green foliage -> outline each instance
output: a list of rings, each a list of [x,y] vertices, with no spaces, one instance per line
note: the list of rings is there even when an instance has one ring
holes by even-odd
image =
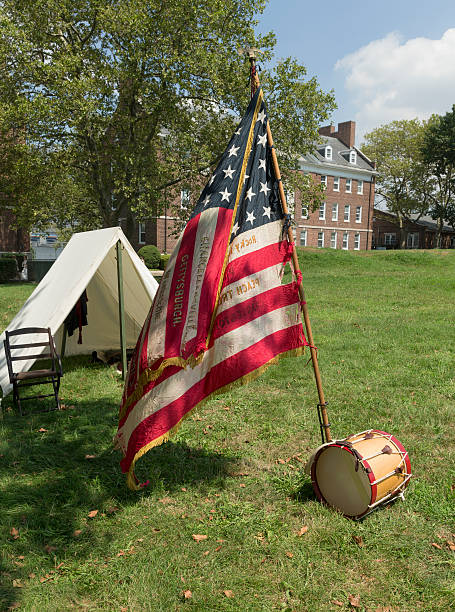
[[[380,509],[360,522],[350,521],[317,502],[302,465],[319,442],[314,377],[307,357],[282,360],[253,382],[215,398],[189,416],[173,440],[150,451],[138,465],[138,477],[150,484],[138,493],[127,490],[111,441],[116,430],[122,385],[113,368],[89,365],[89,357],[65,358],[61,392],[65,410],[19,418],[11,409],[11,395],[3,400],[0,424],[0,532],[2,543],[0,609],[6,610],[19,602],[23,610],[202,610],[227,612],[285,610],[311,611],[350,610],[349,595],[361,598],[358,610],[436,611],[453,609],[455,558],[450,546],[454,531],[455,452],[453,443],[454,355],[453,297],[455,289],[455,251],[411,252],[407,251],[357,252],[302,249],[298,251],[333,434],[337,438],[374,426],[392,433],[405,444],[415,474],[402,502]],[[0,290],[0,328],[11,319],[30,285],[12,284]],[[194,542],[192,534],[207,534],[207,541]],[[304,524],[309,528],[303,536],[296,535]]]
[[[170,257],[170,254],[166,253],[162,253],[160,259],[160,269],[165,270],[165,269]]]
[[[0,64],[4,68],[0,85],[0,130],[2,138],[5,190],[12,198],[9,203],[21,202],[16,211],[29,224],[45,223],[50,217],[61,225],[81,223],[82,227],[119,225],[119,218],[126,219],[127,234],[132,226],[132,212],[138,219],[158,215],[182,188],[196,193],[210,168],[216,163],[248,101],[247,63],[237,50],[251,44],[262,49],[265,64],[273,58],[274,34],[255,35],[256,16],[264,11],[266,0],[126,0],[42,0],[35,2],[4,0],[0,21]],[[288,59],[273,69],[260,72],[282,160],[282,174],[287,177],[296,165],[296,157],[310,150],[318,138],[317,127],[335,107],[333,93],[323,93],[315,79],[306,79],[306,68]]]
[[[16,257],[0,257],[0,283],[4,283],[15,279],[18,270],[16,261]]]
[[[161,255],[159,249],[154,245],[144,245],[138,252],[139,256],[143,258],[145,263],[149,269],[153,269],[155,270],[160,268],[161,259]]]

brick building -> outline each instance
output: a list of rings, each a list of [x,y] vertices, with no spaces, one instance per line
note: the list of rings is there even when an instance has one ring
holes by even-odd
[[[417,215],[414,215],[415,218],[408,221],[404,221],[403,233],[403,237],[405,248],[412,249],[429,249],[437,247],[437,222],[429,216],[425,215],[417,219]],[[373,248],[382,249],[396,249],[400,248],[400,229],[397,217],[392,213],[378,209],[374,209],[373,226]],[[442,248],[455,248],[455,229],[447,224],[442,227]]]
[[[355,122],[349,121],[338,124],[338,131],[333,125],[320,128],[319,132],[322,137],[323,142],[317,146],[316,150],[300,159],[300,170],[312,176],[313,180],[324,183],[326,196],[324,202],[319,209],[313,212],[303,202],[296,200],[295,205],[296,243],[301,246],[326,247],[349,250],[365,250],[371,248],[372,224],[374,203],[375,165],[355,145]]]

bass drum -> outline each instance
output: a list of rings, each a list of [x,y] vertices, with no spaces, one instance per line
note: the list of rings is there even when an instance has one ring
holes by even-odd
[[[349,518],[359,519],[369,513],[377,506],[402,494],[411,477],[411,467],[408,454],[401,443],[393,435],[377,430],[370,430],[349,436],[345,439],[328,443],[321,446],[310,460],[310,472],[314,490],[319,500],[335,508]]]

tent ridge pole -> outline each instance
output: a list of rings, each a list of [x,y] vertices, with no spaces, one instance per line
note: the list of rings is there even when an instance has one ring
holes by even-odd
[[[123,279],[122,252],[122,245],[120,240],[118,240],[116,245],[117,263],[118,296],[119,312],[120,341],[122,361],[122,379],[125,379],[127,366],[125,330],[125,319],[124,302]]]

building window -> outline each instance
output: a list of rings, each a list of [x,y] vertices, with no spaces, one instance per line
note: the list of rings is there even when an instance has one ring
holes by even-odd
[[[362,180],[358,180],[357,190],[357,194],[362,195],[363,195],[363,182]]]
[[[394,233],[385,233],[384,236],[384,245],[387,246],[391,246],[395,245],[396,239],[396,234]]]
[[[328,160],[332,160],[332,147],[330,146],[326,146],[325,149],[325,158]]]
[[[318,248],[323,248],[324,246],[324,232],[318,232]]]
[[[356,209],[356,217],[355,219],[356,223],[361,223],[362,217],[362,208],[361,206],[357,206]]]
[[[337,245],[337,233],[338,232],[334,231],[332,232],[331,233],[331,248],[336,249]]]
[[[332,221],[338,221],[338,204],[336,203],[332,205]]]
[[[349,222],[350,220],[350,207],[349,205],[345,205],[344,210],[344,220],[345,222]]]
[[[408,233],[407,238],[407,248],[418,248],[419,244],[419,234],[417,233]]]
[[[319,210],[319,220],[325,220],[325,214],[326,204],[325,202],[321,204]]]
[[[351,193],[352,189],[352,179],[346,179],[346,191],[347,193]]]
[[[307,230],[302,230],[300,233],[300,246],[307,246]]]
[[[309,214],[308,207],[308,206],[302,204],[301,211],[301,217],[304,219],[308,219]]]
[[[349,162],[352,164],[356,164],[357,160],[357,155],[355,151],[350,151],[349,158]]]
[[[349,237],[348,232],[344,232],[343,235],[342,249],[346,250],[348,249]]]
[[[325,190],[327,187],[327,176],[323,175],[321,175],[321,183],[323,186]]]
[[[146,242],[145,227],[145,223],[143,222],[139,222],[138,225],[138,243],[141,244],[145,244]]]
[[[360,250],[360,233],[356,233],[354,236],[354,250]]]
[[[340,190],[340,178],[338,177],[334,177],[333,182],[333,190],[337,192],[341,191]]]

